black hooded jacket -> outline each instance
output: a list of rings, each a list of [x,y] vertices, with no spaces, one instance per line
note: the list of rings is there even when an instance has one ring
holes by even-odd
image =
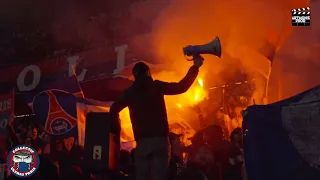
[[[197,76],[199,70],[197,66],[192,66],[189,70],[187,74],[181,81],[177,83],[173,83],[163,82],[158,80],[154,80],[150,77],[144,77],[144,78],[135,80],[132,86],[125,90],[125,91],[113,104],[110,109],[110,114],[118,114],[123,108],[128,107],[129,108],[131,121],[133,129],[134,136],[136,141],[145,138],[163,136],[168,136],[168,124],[166,108],[164,99],[164,95],[174,95],[181,94],[187,91],[193,83]]]

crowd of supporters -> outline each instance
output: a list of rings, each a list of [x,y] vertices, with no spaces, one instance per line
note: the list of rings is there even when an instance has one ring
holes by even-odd
[[[181,141],[182,135],[170,132],[169,137],[171,145],[171,154],[169,168],[167,176],[167,180],[186,180],[190,179],[209,180],[243,180],[245,177],[243,166],[242,131],[239,127],[235,129],[230,133],[230,139],[227,139],[221,126],[217,125],[210,125],[199,131],[191,138],[192,145],[185,147]],[[16,179],[18,178],[10,174],[9,170],[6,170],[7,156],[9,150],[16,145],[23,144],[33,147],[39,154],[41,161],[38,171],[27,179],[43,180],[41,179],[54,180],[74,179],[92,180],[97,179],[94,173],[88,172],[85,168],[83,160],[84,151],[73,137],[65,139],[59,139],[50,136],[44,133],[39,134],[39,129],[34,126],[26,126],[20,125],[14,128],[8,127],[11,133],[9,139],[0,141],[2,146],[8,148],[1,148],[1,163],[3,164],[1,172],[3,172],[4,179]],[[109,179],[130,180],[135,179],[135,174],[134,165],[135,161],[134,156],[135,148],[130,151],[124,150],[120,150],[120,164],[119,171],[111,176]]]

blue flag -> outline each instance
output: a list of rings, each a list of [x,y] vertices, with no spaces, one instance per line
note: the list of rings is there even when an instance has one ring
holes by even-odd
[[[36,122],[49,134],[62,136],[64,138],[73,137],[77,136],[77,111],[76,104],[78,98],[83,98],[83,94],[80,86],[75,75],[52,83],[44,84],[37,91],[25,93],[26,98],[28,101],[28,103],[35,115]]]
[[[315,180],[320,179],[320,172],[318,167],[320,167],[320,85],[314,88],[288,99],[269,105],[257,105],[248,107],[244,116],[243,126],[244,132],[244,143],[245,161],[248,180]]]

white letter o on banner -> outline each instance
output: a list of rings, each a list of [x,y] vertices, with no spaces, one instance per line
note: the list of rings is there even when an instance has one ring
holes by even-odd
[[[29,91],[35,89],[38,84],[39,84],[41,76],[41,72],[39,67],[35,65],[32,65],[25,67],[20,73],[17,79],[17,86],[20,91]],[[30,71],[34,72],[33,73],[33,79],[31,84],[30,85],[26,85],[25,82],[25,78],[26,74]]]

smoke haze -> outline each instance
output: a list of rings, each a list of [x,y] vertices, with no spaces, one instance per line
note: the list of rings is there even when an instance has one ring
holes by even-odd
[[[245,73],[249,74],[250,78],[256,78],[256,91],[254,95],[258,98],[264,92],[266,75],[268,77],[269,64],[264,55],[269,55],[273,48],[269,44],[273,45],[279,51],[294,29],[291,26],[291,9],[306,6],[306,1],[260,1],[246,0],[242,1],[230,0],[226,1],[216,0],[174,0],[167,4],[155,3],[152,1],[135,4],[133,7],[130,22],[148,22],[152,24],[152,31],[147,35],[140,37],[134,38],[131,43],[137,48],[146,52],[151,53],[156,57],[159,62],[165,64],[166,69],[172,70],[170,72],[164,71],[158,74],[152,74],[155,78],[167,81],[178,81],[184,76],[191,62],[186,61],[181,49],[187,45],[205,44],[209,42],[217,36],[221,38],[223,54],[221,59],[211,56],[205,56],[205,63],[200,72],[199,77],[204,79],[204,85],[205,89],[215,84],[224,83],[217,75],[222,71],[226,71],[231,77],[239,67]],[[176,121],[180,118],[176,116],[175,103],[186,102],[192,102],[184,96],[175,96],[174,98],[166,97],[168,112],[171,122]],[[198,126],[195,122],[199,122],[196,115],[193,111],[189,111],[183,114],[194,129]],[[279,98],[284,98],[279,96],[277,90],[268,96]],[[290,66],[297,66],[296,62],[290,62]],[[283,75],[278,73],[272,73],[279,77]],[[296,86],[305,86],[298,82]],[[262,49],[264,53],[260,53]]]
[[[166,67],[175,70],[177,76],[163,74],[154,76],[157,78],[161,78],[165,80],[179,80],[185,73],[190,64],[185,59],[182,53],[182,47],[187,45],[204,44],[219,36],[222,42],[223,56],[221,60],[211,56],[205,56],[206,60],[204,66],[201,70],[202,76],[207,77],[206,82],[220,82],[216,75],[222,70],[235,71],[240,62],[243,71],[257,79],[256,83],[258,94],[262,93],[265,85],[264,78],[257,78],[257,76],[267,76],[269,65],[265,58],[261,54],[257,54],[262,48],[264,52],[269,52],[273,49],[265,44],[272,44],[279,50],[293,29],[291,26],[291,9],[299,7],[306,7],[307,1],[291,1],[287,0],[281,1],[262,1],[246,0],[242,1],[230,0],[226,1],[216,0],[173,0],[161,10],[159,3],[153,3],[156,1],[143,2],[143,5],[137,4],[132,7],[141,7],[136,9],[132,9],[133,22],[141,21],[145,22],[150,20],[149,12],[159,12],[158,16],[152,21],[152,33],[144,38],[134,40],[134,45],[146,51],[151,51],[155,56],[159,58],[159,62],[166,64]],[[243,47],[249,47],[244,50]]]
[[[230,75],[237,67],[254,77],[258,74],[266,76],[268,64],[263,57],[256,54],[258,50],[263,49],[268,52],[270,47],[265,46],[266,41],[276,46],[280,49],[293,30],[290,23],[291,9],[307,6],[307,0],[211,0],[153,0],[137,2],[128,6],[129,0],[89,2],[82,1],[48,2],[44,3],[41,1],[31,2],[13,1],[9,3],[1,2],[1,18],[7,21],[20,21],[24,19],[28,22],[37,21],[37,25],[52,21],[50,28],[57,43],[66,44],[78,41],[86,42],[89,48],[100,47],[106,44],[107,40],[115,37],[130,37],[139,33],[145,35],[134,38],[130,41],[138,51],[150,53],[169,70],[175,70],[167,74],[167,71],[155,76],[164,80],[175,81],[180,79],[186,72],[191,63],[186,61],[182,53],[182,48],[187,45],[204,44],[219,36],[222,42],[223,58],[219,59],[211,56],[205,56],[206,61],[201,71],[200,77],[206,77],[205,84],[209,82],[222,84],[216,75],[223,70],[227,70]],[[286,62],[283,57],[276,57],[273,65],[272,80],[276,78],[289,61],[292,72],[285,71],[291,78],[282,80],[292,82],[289,84],[282,84],[290,89],[298,89],[286,92],[282,87],[283,97],[291,96],[318,83],[315,79],[310,82],[316,70],[308,70],[319,66],[318,58],[301,58],[301,57],[309,52],[299,47],[295,54],[300,53],[300,58],[287,58]],[[316,40],[320,37],[319,33],[319,25],[316,25],[317,20],[312,20],[312,34],[309,40]],[[117,19],[109,18],[110,14],[116,16],[127,9],[131,9],[124,17]],[[88,18],[88,15],[103,11],[112,13],[104,13]],[[104,27],[113,27],[116,33],[110,32]],[[292,52],[281,52],[282,56],[288,57]],[[312,19],[316,18],[318,11],[312,11]],[[290,42],[285,49],[291,50],[291,45],[295,42]],[[240,49],[243,47],[250,47],[246,50]],[[264,82],[259,82],[260,86],[264,86]],[[318,54],[315,49],[312,54]],[[292,79],[298,80],[293,83]],[[309,41],[304,43],[308,45]],[[275,88],[272,92],[276,92]]]
[[[272,85],[270,89],[272,96],[269,98],[273,101],[280,99],[284,99],[309,89],[315,86],[320,84],[319,78],[314,78],[319,76],[320,60],[320,54],[319,50],[320,46],[320,25],[319,21],[320,13],[315,10],[320,8],[320,1],[312,1],[310,6],[311,8],[311,27],[297,27],[277,54],[275,61],[271,78]]]

